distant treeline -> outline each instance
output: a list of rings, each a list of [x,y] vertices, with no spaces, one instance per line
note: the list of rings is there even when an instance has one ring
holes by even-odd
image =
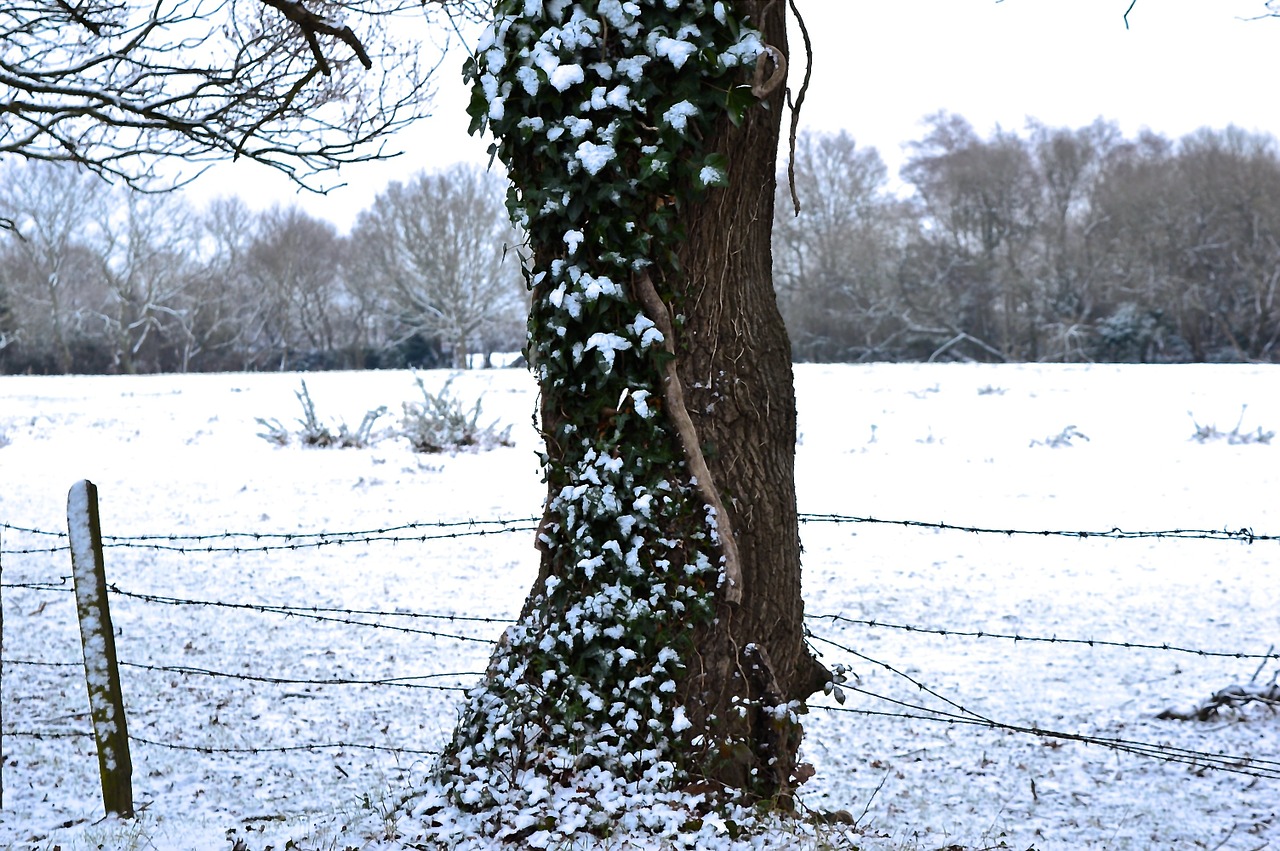
[[[859,147],[848,133],[800,136],[794,160],[794,185],[802,210],[795,216],[788,174],[780,173],[774,245],[775,282],[797,361],[1280,361],[1280,159],[1275,138],[1234,129],[1199,131],[1174,141],[1148,131],[1130,140],[1104,120],[1076,130],[1039,125],[981,136],[960,116],[932,115],[895,182],[874,148]],[[361,214],[349,235],[293,206],[254,213],[232,197],[197,212],[178,195],[140,195],[65,167],[9,161],[0,172],[0,280],[0,373],[168,372],[466,365],[470,354],[519,349],[526,301],[499,178],[465,166],[391,185]]]
[[[295,206],[252,212],[236,198],[218,200],[199,212],[177,194],[142,194],[106,185],[97,177],[51,163],[10,163],[0,170],[0,220],[9,219],[9,228],[0,231],[0,373],[120,373],[465,366],[475,353],[518,351],[523,341],[525,298],[514,234],[504,208],[504,181],[478,169],[460,167],[390,185],[358,218],[349,236]]]
[[[803,211],[796,217],[785,174],[780,175],[774,250],[776,283],[798,361],[916,360],[1181,362],[1280,361],[1280,161],[1275,138],[1234,129],[1198,131],[1175,141],[1147,132],[1129,140],[1105,120],[1080,129],[1051,128],[1032,122],[1021,133],[998,130],[984,139],[959,115],[931,115],[924,138],[910,144],[896,192],[878,152],[857,146],[848,134],[801,137],[795,157],[795,185]]]

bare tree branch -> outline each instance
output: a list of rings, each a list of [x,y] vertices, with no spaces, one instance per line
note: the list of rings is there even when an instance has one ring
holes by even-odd
[[[312,178],[345,164],[390,156],[378,140],[424,113],[430,94],[428,78],[433,69],[422,62],[420,47],[399,34],[411,23],[440,14],[474,17],[480,15],[479,0],[31,0],[0,6],[0,157],[10,154],[30,160],[70,161],[138,188],[167,188],[156,173],[161,158],[179,159],[190,167],[180,183],[222,157],[247,157],[277,169],[305,186],[320,188]]]

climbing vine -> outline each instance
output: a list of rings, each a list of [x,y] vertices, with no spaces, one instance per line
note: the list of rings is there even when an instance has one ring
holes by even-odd
[[[489,814],[490,832],[510,839],[537,840],[637,826],[615,822],[626,800],[689,799],[677,791],[734,751],[713,729],[696,729],[675,695],[694,655],[692,635],[715,617],[718,594],[733,602],[740,593],[724,518],[702,460],[682,405],[671,402],[681,305],[675,294],[683,213],[730,178],[730,164],[704,144],[723,115],[736,123],[757,101],[752,79],[765,48],[757,32],[735,16],[731,3],[690,0],[500,0],[493,23],[464,72],[473,86],[472,131],[488,127],[496,138],[492,151],[508,170],[510,215],[526,232],[533,257],[526,274],[532,293],[527,353],[542,390],[543,465],[549,496],[537,541],[544,554],[540,578],[518,623],[506,632],[483,683],[470,693],[457,733],[440,766],[447,797],[462,809]]]

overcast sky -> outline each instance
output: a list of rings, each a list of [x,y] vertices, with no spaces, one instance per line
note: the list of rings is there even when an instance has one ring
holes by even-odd
[[[1145,127],[1175,138],[1203,126],[1219,128],[1231,124],[1280,136],[1276,55],[1280,55],[1280,19],[1247,20],[1266,13],[1265,0],[1137,0],[1124,23],[1131,0],[796,0],[812,37],[814,72],[802,115],[802,126],[821,131],[848,130],[860,144],[876,147],[895,173],[903,158],[902,144],[922,135],[921,118],[940,109],[959,113],[985,135],[997,125],[1020,130],[1030,116],[1050,125],[1080,127],[1099,117],[1116,120],[1127,136]],[[249,162],[221,167],[197,183],[190,194],[198,201],[231,190],[256,207],[296,201],[344,229],[390,180],[464,161],[486,163],[486,142],[468,137],[460,54],[441,67],[434,115],[392,142],[407,153],[393,162],[347,168],[341,176],[349,185],[324,197],[297,193],[286,181]],[[804,47],[796,31],[791,40],[791,87],[799,86]]]

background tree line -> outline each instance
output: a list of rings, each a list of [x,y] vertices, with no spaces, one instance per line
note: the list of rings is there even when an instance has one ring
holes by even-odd
[[[795,157],[795,184],[803,208],[796,216],[785,178],[780,183],[774,239],[775,282],[797,361],[973,359],[988,361],[1280,361],[1280,156],[1275,138],[1238,129],[1202,130],[1174,141],[1148,131],[1127,140],[1110,121],[1070,130],[1030,122],[1021,134],[998,129],[983,138],[959,115],[931,115],[894,183],[877,150],[858,146],[848,133],[800,136]],[[526,301],[499,178],[466,165],[388,185],[347,234],[293,206],[254,212],[232,197],[197,211],[177,195],[140,193],[62,164],[8,162],[0,171],[0,210],[16,227],[0,234],[0,371],[8,373],[206,371],[466,365],[471,354],[521,349]]]
[[[357,219],[349,235],[291,205],[254,213],[236,198],[220,199],[198,211],[174,193],[149,194],[109,183],[67,164],[10,162],[0,169],[0,208],[14,226],[0,235],[0,373],[124,373],[467,365],[470,354],[520,350],[524,336],[525,298],[513,233],[503,203],[504,181],[479,169],[464,166],[390,185]]]
[[[785,179],[780,179],[774,247],[775,278],[797,361],[912,360],[1194,362],[1213,361],[1280,361],[1280,164],[1275,138],[1236,129],[1201,130],[1174,141],[1150,132],[1124,139],[1115,124],[1101,120],[1078,129],[1048,127],[1031,121],[1022,133],[999,130],[983,138],[960,116],[942,113],[928,117],[924,137],[909,144],[897,191],[877,150],[859,147],[849,135],[805,135],[798,141],[794,177],[803,211],[796,217]]]

